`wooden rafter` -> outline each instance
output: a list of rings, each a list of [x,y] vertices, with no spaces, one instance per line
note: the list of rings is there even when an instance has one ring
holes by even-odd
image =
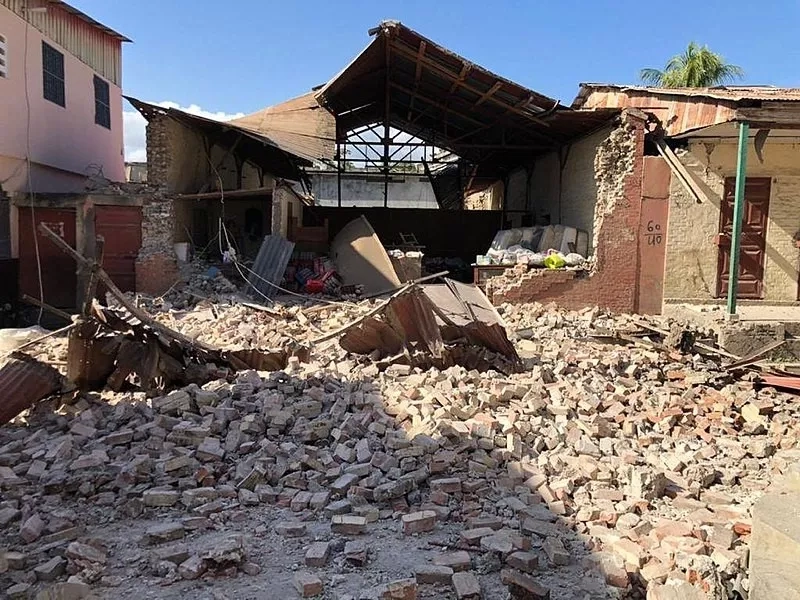
[[[476,107],[481,105],[498,91],[502,87],[503,83],[498,81],[485,93],[476,101],[475,105]],[[513,110],[513,107],[510,108],[506,110]]]

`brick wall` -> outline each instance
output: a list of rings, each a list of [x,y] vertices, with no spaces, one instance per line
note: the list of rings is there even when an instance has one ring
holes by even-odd
[[[153,185],[166,186],[168,182],[168,175],[171,165],[171,153],[169,148],[168,127],[169,118],[160,114],[152,118],[148,123],[146,130],[147,164],[148,182]]]
[[[594,217],[594,265],[590,272],[530,270],[526,272],[519,268],[489,281],[487,292],[495,305],[508,302],[551,301],[571,310],[595,305],[618,312],[635,312],[637,308],[638,288],[638,235],[642,193],[644,131],[644,120],[640,115],[625,111],[621,122],[598,147],[594,161],[594,176],[597,189],[597,200]]]
[[[149,196],[142,205],[142,244],[135,263],[136,277],[136,291],[150,295],[160,295],[167,291],[177,280],[179,276],[178,267],[173,245],[175,220],[174,199],[166,193],[159,191]]]

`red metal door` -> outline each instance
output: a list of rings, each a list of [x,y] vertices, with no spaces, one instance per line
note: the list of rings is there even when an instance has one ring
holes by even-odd
[[[35,239],[30,207],[20,207],[18,211],[20,292],[36,298],[40,296],[35,240],[38,240],[44,302],[60,308],[72,308],[76,307],[77,265],[74,259],[63,252],[50,240],[38,231],[38,223],[44,223],[59,235],[72,247],[76,247],[76,209],[35,208],[34,212],[36,224]]]
[[[771,184],[771,178],[747,178],[745,184],[745,198],[743,214],[737,297],[745,299],[759,299],[763,297],[763,285],[766,244],[766,235]],[[717,295],[721,297],[727,295],[730,273],[730,257],[735,185],[735,178],[727,178],[725,182],[724,195],[721,209],[718,262]]]
[[[136,287],[135,274],[135,261],[141,246],[141,228],[142,216],[140,207],[95,205],[95,234],[104,237],[104,248],[102,266],[117,286],[123,291],[135,291]]]

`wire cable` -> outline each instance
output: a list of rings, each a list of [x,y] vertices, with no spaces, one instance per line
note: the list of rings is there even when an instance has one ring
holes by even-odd
[[[28,5],[27,1],[23,7],[25,10],[25,31],[24,42],[25,46],[24,57],[24,78],[26,109],[26,154],[28,191],[30,199],[31,222],[37,268],[39,295],[40,302],[44,303],[42,268],[38,236],[36,227],[35,204],[35,197],[32,180],[31,139],[31,110],[28,80],[28,34],[30,26],[28,14]],[[37,324],[41,325],[44,308],[40,306],[37,320]]]

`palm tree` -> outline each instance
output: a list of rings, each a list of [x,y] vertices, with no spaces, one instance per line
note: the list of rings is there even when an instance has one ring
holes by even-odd
[[[643,82],[650,85],[669,88],[684,87],[710,87],[735,81],[743,76],[743,71],[740,67],[726,63],[721,55],[714,53],[706,46],[700,46],[694,42],[690,42],[686,50],[681,54],[672,57],[667,63],[663,71],[657,69],[645,68],[640,71],[640,77]]]

